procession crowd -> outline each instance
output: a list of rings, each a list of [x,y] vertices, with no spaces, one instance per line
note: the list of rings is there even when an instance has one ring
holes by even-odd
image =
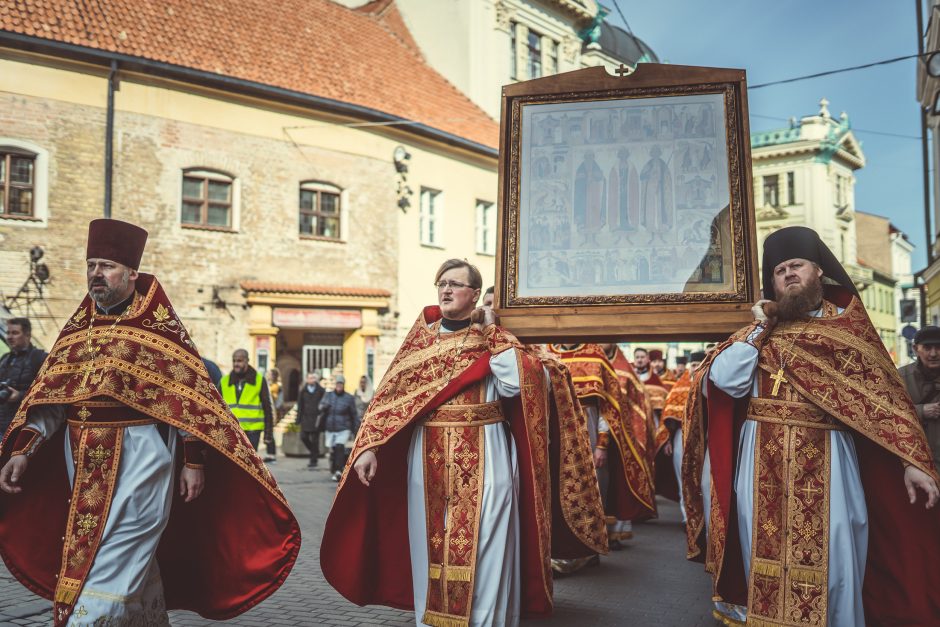
[[[295,416],[315,467],[323,431],[337,493],[319,547],[301,544],[299,525],[270,471],[279,385],[248,365],[248,351],[236,351],[229,375],[202,359],[156,278],[138,271],[148,234],[132,224],[106,219],[90,223],[87,255],[88,294],[69,319],[48,356],[30,346],[28,319],[8,319],[12,351],[0,361],[8,423],[0,454],[0,551],[11,572],[29,589],[53,601],[54,625],[168,625],[167,609],[183,608],[220,621],[241,614],[270,596],[288,577],[299,551],[318,551],[323,576],[351,602],[414,610],[418,625],[510,625],[552,613],[554,577],[571,576],[634,539],[634,525],[657,517],[657,495],[679,502],[686,529],[688,558],[701,562],[713,581],[714,617],[727,625],[935,625],[940,607],[940,494],[935,463],[939,417],[940,329],[925,327],[914,340],[919,360],[898,374],[845,271],[814,231],[801,227],[782,228],[764,241],[762,291],[750,325],[667,368],[661,351],[635,347],[628,356],[615,343],[524,344],[499,325],[479,270],[465,260],[447,260],[434,276],[439,302],[423,309],[376,390],[366,378],[349,394],[340,375],[329,392],[312,372],[301,390]],[[268,457],[257,454],[263,435]]]

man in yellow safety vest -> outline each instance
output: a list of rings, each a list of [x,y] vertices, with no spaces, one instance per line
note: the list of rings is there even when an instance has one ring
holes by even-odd
[[[220,386],[223,399],[229,407],[256,450],[259,446],[263,432],[267,439],[271,436],[273,425],[273,414],[270,394],[265,378],[248,363],[249,355],[246,349],[237,349],[233,354],[233,371],[221,379]],[[265,462],[270,463],[276,461],[272,455],[264,458]]]

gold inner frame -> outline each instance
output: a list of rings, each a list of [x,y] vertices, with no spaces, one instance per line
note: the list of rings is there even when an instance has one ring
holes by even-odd
[[[501,221],[505,242],[505,273],[504,277],[505,307],[549,307],[567,305],[679,304],[748,303],[745,253],[746,231],[744,185],[747,174],[742,169],[742,149],[738,135],[741,106],[738,83],[721,82],[717,83],[659,87],[632,88],[512,97],[509,103],[510,110],[508,182],[504,182],[506,193],[504,205],[508,215]],[[605,295],[519,297],[518,283],[522,133],[522,108],[534,104],[554,104],[701,95],[720,94],[724,96],[725,130],[727,157],[732,274],[733,291],[699,292],[681,292]]]

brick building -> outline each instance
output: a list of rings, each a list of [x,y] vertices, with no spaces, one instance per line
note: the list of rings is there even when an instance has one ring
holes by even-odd
[[[288,401],[306,369],[341,367],[354,381],[364,372],[380,378],[420,305],[433,300],[432,267],[448,256],[464,256],[480,264],[491,281],[495,210],[475,248],[465,234],[480,230],[479,211],[495,201],[498,124],[425,62],[393,3],[386,0],[353,9],[325,0],[230,0],[225,3],[49,0],[7,4],[0,12],[0,290],[9,298],[29,276],[29,248],[41,245],[51,275],[43,302],[34,303],[38,338],[48,346],[85,291],[83,248],[87,221],[102,216],[109,191],[112,217],[139,223],[151,232],[141,271],[157,274],[204,354],[226,367],[233,348],[248,347],[256,364],[278,367],[286,379]],[[401,250],[421,247],[421,267],[402,268]],[[452,212],[442,221],[444,189]]]

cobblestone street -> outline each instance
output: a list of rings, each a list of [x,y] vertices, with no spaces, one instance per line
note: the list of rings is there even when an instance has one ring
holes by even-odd
[[[604,625],[685,626],[714,625],[710,612],[710,583],[701,566],[684,560],[684,540],[675,503],[660,500],[660,520],[637,526],[631,546],[602,559],[601,566],[555,581],[555,615],[547,621],[525,621],[532,625]],[[304,547],[292,574],[281,589],[262,604],[227,624],[263,626],[346,625],[414,625],[413,614],[377,607],[358,607],[343,599],[323,580],[317,557],[320,537],[335,487],[326,471],[307,471],[304,459],[280,458],[274,470],[301,523],[304,536]],[[31,594],[4,569],[0,568],[0,625],[47,625],[51,623],[49,603]],[[172,612],[171,622],[175,627],[217,624],[189,612]]]

